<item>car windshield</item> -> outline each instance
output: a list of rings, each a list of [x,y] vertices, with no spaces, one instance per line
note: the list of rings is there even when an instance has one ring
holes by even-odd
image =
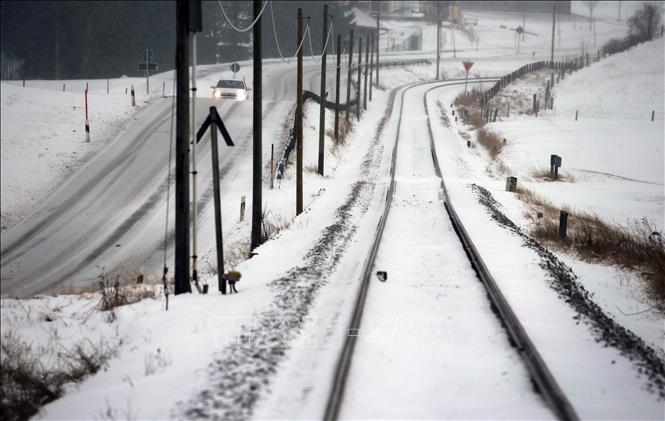
[[[220,80],[217,85],[218,88],[226,88],[243,89],[245,88],[244,83],[240,81],[230,80]]]

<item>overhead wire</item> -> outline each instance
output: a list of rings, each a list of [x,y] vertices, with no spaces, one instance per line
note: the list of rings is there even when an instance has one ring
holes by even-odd
[[[270,5],[271,16],[273,31],[276,46],[281,59],[284,62],[290,62],[290,57],[289,59],[285,59],[280,47],[277,35],[275,22],[274,17],[274,11],[272,5],[272,1],[269,1]]]
[[[326,39],[324,46],[320,55],[315,55],[313,51],[311,36],[311,30],[306,31],[309,39],[310,53],[311,58],[316,62],[320,62],[327,48],[327,46],[329,42],[331,33],[333,29],[333,25],[331,21],[330,26],[330,27],[327,34]],[[308,23],[308,29],[311,27]],[[314,58],[319,56],[319,59]]]
[[[258,15],[250,25],[246,28],[240,28],[235,26],[231,21],[226,13],[220,0],[218,0],[218,5],[222,12],[226,20],[233,29],[238,32],[246,32],[252,29],[259,20],[263,13],[269,1],[265,0],[262,9]]]

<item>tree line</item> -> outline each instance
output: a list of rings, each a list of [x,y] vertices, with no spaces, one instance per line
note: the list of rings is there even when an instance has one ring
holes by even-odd
[[[175,58],[175,1],[38,1],[32,0],[4,1],[0,2],[0,47],[2,54],[2,78],[51,79],[104,78],[140,75],[136,65],[141,59],[143,49],[152,49],[161,71],[173,69]],[[267,6],[262,17],[263,58],[279,57],[277,43],[286,57],[296,52],[296,16],[298,7],[302,7],[311,24],[311,38],[313,51],[320,53],[322,44],[322,16],[324,2],[275,1]],[[237,32],[227,22],[217,1],[203,1],[202,6],[203,29],[197,38],[197,59],[200,64],[221,63],[251,58],[252,31]],[[252,1],[224,1],[220,3],[235,26],[244,28],[252,23]],[[350,28],[350,18],[347,14],[351,4],[330,1],[329,12],[333,17],[334,32],[347,35]],[[304,49],[309,54],[309,40],[305,40]],[[273,29],[273,15],[274,11],[275,33]]]

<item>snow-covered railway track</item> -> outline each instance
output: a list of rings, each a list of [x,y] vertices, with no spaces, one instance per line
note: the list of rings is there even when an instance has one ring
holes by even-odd
[[[561,419],[578,419],[576,412],[560,388],[488,270],[449,199],[437,157],[427,102],[427,94],[433,90],[465,83],[458,81],[417,83],[402,90],[386,203],[364,270],[363,278],[344,345],[338,360],[324,419],[407,417],[509,417],[540,418],[554,416]],[[387,269],[389,279],[383,284],[375,283],[369,300],[370,279],[377,279],[374,272]],[[543,399],[532,393],[528,378],[533,382]],[[476,405],[483,394],[493,398]],[[430,400],[433,395],[441,396],[437,403]]]

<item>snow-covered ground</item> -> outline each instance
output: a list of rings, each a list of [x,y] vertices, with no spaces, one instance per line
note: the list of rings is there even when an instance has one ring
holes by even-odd
[[[70,175],[117,134],[131,117],[144,105],[139,96],[136,107],[132,107],[129,93],[125,95],[124,88],[115,88],[109,94],[92,84],[89,94],[91,141],[87,144],[85,134],[85,104],[84,97],[85,83],[70,83],[69,90],[62,93],[61,82],[28,81],[28,85],[24,88],[15,83],[3,82],[0,86],[0,109],[1,121],[0,136],[2,189],[0,199],[2,203],[1,217],[2,231],[12,226],[33,210]],[[60,90],[48,88],[60,84]]]
[[[611,223],[623,226],[645,218],[658,230],[662,231],[665,225],[664,124],[663,118],[664,94],[664,44],[661,38],[603,60],[568,76],[554,88],[555,109],[541,112],[538,117],[512,112],[509,118],[503,106],[500,111],[501,120],[485,126],[508,140],[498,158],[502,164],[493,163],[482,147],[459,151],[460,158],[470,169],[505,207],[510,218],[520,226],[528,227],[534,216],[525,211],[524,204],[505,190],[505,176],[518,177],[518,185],[532,190],[558,208],[568,207],[575,211],[590,212]],[[653,311],[643,311],[650,308],[637,274],[606,265],[585,263],[571,256],[564,256],[564,260],[580,275],[581,282],[595,295],[597,302],[604,310],[656,348],[664,350],[665,330],[661,315]],[[518,93],[540,90],[549,77],[544,71],[539,78],[527,77],[508,86],[504,91]],[[535,172],[549,170],[550,153],[562,156],[561,173],[568,178],[561,182],[546,181],[537,176]],[[634,71],[634,63],[640,63],[642,70],[638,77]],[[651,110],[656,110],[656,120],[651,122]],[[575,121],[575,110],[579,110],[579,120]]]
[[[263,198],[269,217],[284,230],[257,250],[257,256],[229,267],[243,272],[239,295],[174,296],[166,313],[162,296],[117,309],[115,322],[94,310],[98,295],[43,297],[27,300],[2,299],[2,334],[11,331],[41,351],[60,345],[70,348],[83,341],[115,350],[106,368],[71,388],[64,397],[46,406],[38,417],[48,419],[95,418],[242,417],[252,413],[259,418],[320,417],[340,343],[335,343],[349,319],[365,254],[380,210],[370,205],[384,199],[388,171],[376,163],[386,162],[396,123],[388,120],[383,138],[375,139],[395,86],[434,77],[434,65],[381,70],[381,83],[387,90],[374,90],[374,99],[344,146],[335,147],[326,135],[326,177],[315,175],[318,152],[318,107],[309,102],[305,109],[305,213],[295,218],[295,179],[293,165],[274,189],[264,189]],[[556,109],[538,118],[518,117],[493,126],[509,139],[502,158],[521,180],[556,203],[591,209],[613,220],[660,216],[659,227],[663,227],[662,40],[584,69],[555,87]],[[142,98],[142,78],[110,80],[111,93],[106,95],[106,81],[90,81],[92,143],[83,143],[82,81],[67,81],[67,92],[62,93],[62,81],[28,81],[25,89],[14,83],[2,83],[2,218],[12,224],[41,201],[68,178],[61,166],[80,167],[103,144],[113,140],[120,129],[148,111],[133,111],[123,86],[135,82],[140,109],[154,111],[159,99]],[[473,75],[502,75],[532,60],[548,57],[552,16],[529,15],[526,28],[530,31],[516,56],[512,27],[521,24],[522,15],[477,12],[479,47],[457,30],[455,58],[447,38],[442,66],[447,78],[462,76],[461,57],[474,57]],[[583,263],[570,256],[560,257],[573,268],[602,310],[662,351],[665,336],[661,319],[649,312],[629,317],[644,308],[630,275],[610,267]],[[626,409],[608,404],[602,390],[583,390],[593,381],[576,377],[566,332],[548,330],[545,324],[539,340],[550,352],[582,406],[582,416],[621,417],[657,414],[658,404],[631,387],[625,394]],[[512,260],[498,249],[517,244],[488,229],[484,252],[497,252],[494,263],[505,280],[516,267],[524,279],[507,286],[525,314],[546,313],[530,326],[574,315],[543,283],[530,284],[543,275],[519,251]],[[525,223],[522,204],[503,191],[504,177],[487,171],[487,158],[479,149],[468,150],[459,138],[459,145],[444,150],[451,180],[463,190],[474,179],[492,192],[517,224]],[[264,162],[269,164],[271,143],[277,157],[292,121],[289,117],[293,103],[289,90],[295,83],[294,64],[271,60],[264,77],[278,79],[263,106],[270,118],[264,124]],[[249,171],[240,171],[240,164],[223,180],[225,251],[245,248],[249,231],[251,200]],[[593,50],[593,35],[579,18],[563,17],[557,56],[576,55],[585,48]],[[201,214],[200,265],[203,280],[216,292],[210,210]],[[574,172],[576,183],[544,183],[529,177],[534,166],[547,165],[550,152],[564,156],[564,170]],[[630,365],[612,347],[601,354],[612,394],[616,392],[617,379],[635,385]],[[636,109],[635,115],[606,118],[583,111],[579,122],[571,122],[570,110],[590,106],[596,93],[603,92],[602,108],[607,114],[626,100]],[[240,147],[251,141],[249,102],[235,108],[233,138]],[[534,402],[512,355],[485,355],[489,361],[512,368],[525,402]],[[382,60],[398,57],[433,57],[435,27],[423,25],[425,52],[382,55]],[[231,73],[222,66],[202,66],[198,92]],[[624,24],[597,22],[597,44],[626,33]],[[453,308],[459,300],[474,299],[483,304],[478,286],[467,285],[446,299]],[[599,347],[582,327],[573,336],[586,344],[579,350],[592,355]],[[426,300],[432,313],[438,311],[435,296],[420,297],[418,289],[427,287],[413,281],[408,297]],[[648,75],[637,79],[624,69],[630,61],[645,61]],[[168,96],[172,79],[168,72],[150,81],[157,97],[165,80]],[[318,92],[316,64],[308,59],[306,84]],[[503,350],[508,347],[501,331],[481,330]],[[31,105],[48,117],[17,123]],[[394,291],[382,290],[378,301],[402,300],[399,286]],[[251,333],[256,346],[249,349],[238,344],[240,331]],[[656,86],[639,96],[613,88],[627,84],[642,89]],[[538,404],[509,412],[541,417]],[[446,107],[459,91],[452,89],[435,99]],[[239,222],[240,196],[247,196],[245,221]],[[461,406],[446,412],[460,417],[474,414]],[[21,151],[21,131],[29,133],[30,147]],[[658,122],[647,122],[650,109],[660,110]],[[376,383],[384,391],[400,385],[401,376],[391,384]],[[429,154],[422,151],[411,163],[415,169]],[[136,241],[147,242],[155,233],[146,229]],[[395,268],[386,286],[390,287],[404,268]],[[328,238],[332,259],[319,250]],[[408,302],[405,311],[424,310],[415,302]],[[161,237],[163,220],[161,213],[154,217]],[[392,240],[402,245],[405,239],[396,231]],[[248,153],[242,156],[242,168],[249,167]],[[470,212],[471,216],[486,220],[484,212]],[[441,373],[426,378],[435,386]],[[332,126],[332,113],[327,111],[327,128]],[[443,367],[451,361],[433,356]],[[466,301],[459,312],[472,311]],[[437,233],[451,234],[446,224]],[[486,307],[480,319],[491,319]],[[370,400],[376,390],[364,390]],[[413,106],[422,108],[422,96]],[[375,301],[375,310],[387,307]],[[371,350],[363,361],[374,359]],[[416,414],[404,408],[403,416]],[[643,403],[643,413],[633,409]]]

